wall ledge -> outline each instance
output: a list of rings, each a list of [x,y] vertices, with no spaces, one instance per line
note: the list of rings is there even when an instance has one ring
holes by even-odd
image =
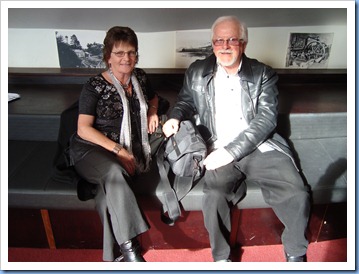
[[[76,76],[87,76],[96,74],[101,72],[105,69],[78,68],[41,68],[19,67],[8,67],[8,74],[24,74],[22,75],[31,74],[37,74],[58,75],[67,76],[65,75]],[[278,74],[326,74],[346,74],[348,69],[275,69]],[[187,70],[183,68],[144,68],[145,72],[151,74],[183,74]]]

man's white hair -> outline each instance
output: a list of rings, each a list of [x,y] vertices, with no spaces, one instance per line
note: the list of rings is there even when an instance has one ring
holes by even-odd
[[[248,30],[246,25],[242,22],[235,16],[224,16],[217,18],[215,22],[213,24],[211,30],[212,34],[212,38],[213,40],[214,31],[215,27],[220,23],[227,21],[235,22],[238,26],[240,31],[239,36],[241,36],[237,38],[244,40],[245,43],[248,43]]]

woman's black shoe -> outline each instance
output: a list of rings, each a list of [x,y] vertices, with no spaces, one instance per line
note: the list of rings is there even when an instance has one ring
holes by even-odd
[[[298,256],[292,256],[286,253],[285,252],[286,261],[289,262],[304,262],[308,261],[306,259],[306,255]]]
[[[142,255],[141,254],[141,249],[139,243],[134,239],[132,240],[127,241],[120,245],[120,249],[123,256],[123,261],[126,262],[146,262]]]

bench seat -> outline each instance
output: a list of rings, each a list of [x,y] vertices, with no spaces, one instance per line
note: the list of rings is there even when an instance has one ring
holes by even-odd
[[[347,197],[347,176],[346,171],[347,161],[346,113],[321,113],[317,114],[291,114],[285,120],[282,116],[280,127],[285,123],[291,124],[291,131],[289,135],[289,139],[304,175],[312,190],[314,204],[320,204],[345,202]],[[9,207],[57,209],[94,209],[94,201],[90,200],[85,202],[78,200],[75,187],[68,184],[56,182],[51,179],[53,158],[56,152],[57,142],[44,140],[9,140]],[[142,175],[138,181],[134,182],[133,187],[136,193],[141,196],[148,196],[155,202],[162,198],[161,189],[157,188],[159,178],[155,162],[149,174]],[[243,201],[238,204],[238,208],[265,208],[269,206],[264,202],[259,186],[249,184],[247,194]],[[182,201],[183,208],[188,211],[201,210],[202,185],[197,185]]]

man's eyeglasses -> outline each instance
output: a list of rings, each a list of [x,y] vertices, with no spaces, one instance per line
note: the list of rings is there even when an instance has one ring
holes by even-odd
[[[129,57],[132,58],[136,57],[138,54],[136,51],[118,51],[116,52],[111,52],[114,54],[118,57],[124,57],[126,53],[127,54],[128,54]]]
[[[238,46],[245,41],[243,39],[233,38],[226,39],[218,38],[220,39],[213,40],[213,45],[216,46],[223,46],[227,41],[228,45],[233,46]]]

